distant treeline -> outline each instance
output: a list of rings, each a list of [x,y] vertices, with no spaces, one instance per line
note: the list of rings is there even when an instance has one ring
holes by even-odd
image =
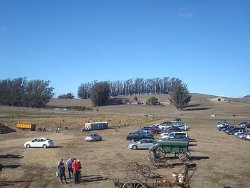
[[[44,107],[46,103],[50,102],[49,101],[53,96],[54,95],[53,90],[55,88],[49,87],[49,81],[37,80],[33,80],[29,81],[25,78],[17,78],[12,80],[10,79],[0,80],[0,105],[18,106],[31,107]]]
[[[120,96],[136,95],[149,94],[167,94],[172,91],[173,86],[177,83],[182,83],[181,79],[176,78],[164,77],[165,78],[161,78],[145,79],[143,78],[129,79],[125,81],[108,81],[110,87],[110,91],[109,96],[113,97]],[[83,99],[87,99],[91,97],[91,94],[93,86],[98,82],[96,81],[92,81],[94,82],[83,83],[79,86],[78,91],[78,97]]]

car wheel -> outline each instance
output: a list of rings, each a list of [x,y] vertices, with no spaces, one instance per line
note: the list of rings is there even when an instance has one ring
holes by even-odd
[[[30,148],[31,147],[29,143],[28,145],[27,143],[26,148]]]
[[[136,150],[137,148],[136,144],[135,146],[134,144],[132,147],[133,150]]]
[[[45,144],[44,143],[43,148],[47,148],[47,145]]]

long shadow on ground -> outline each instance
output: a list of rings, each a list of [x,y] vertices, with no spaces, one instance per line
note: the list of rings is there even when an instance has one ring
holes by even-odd
[[[23,156],[19,155],[10,154],[6,154],[4,155],[0,155],[0,158],[6,158],[4,159],[9,158],[23,158]]]
[[[81,176],[81,182],[94,182],[108,180],[108,178],[107,177],[103,177],[99,175],[89,175],[87,176]]]
[[[31,181],[22,181],[24,180],[20,181],[6,181],[2,180],[1,182],[0,180],[0,187],[3,186],[10,186],[22,183],[27,183]]]
[[[191,160],[198,160],[209,159],[209,157],[207,156],[191,156]]]

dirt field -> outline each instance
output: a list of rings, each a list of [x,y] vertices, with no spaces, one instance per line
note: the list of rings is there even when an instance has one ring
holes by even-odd
[[[0,177],[0,187],[90,187],[113,187],[113,178],[126,178],[126,167],[129,162],[137,161],[141,164],[148,164],[147,157],[149,151],[141,150],[131,150],[127,148],[128,143],[126,137],[129,132],[145,125],[149,125],[171,120],[176,117],[180,117],[190,127],[189,134],[190,138],[194,139],[190,147],[193,162],[197,164],[198,168],[191,180],[191,187],[203,188],[212,187],[216,188],[223,187],[249,187],[250,172],[249,168],[250,156],[249,148],[250,142],[242,140],[218,131],[216,128],[216,120],[225,119],[230,123],[238,123],[242,121],[250,121],[250,103],[227,102],[213,103],[200,99],[192,102],[189,108],[183,111],[177,111],[172,106],[156,107],[148,107],[140,105],[130,105],[101,107],[96,111],[76,112],[18,108],[0,107],[1,114],[0,119],[2,124],[8,124],[13,127],[15,122],[22,120],[34,121],[40,125],[44,125],[48,128],[51,128],[52,132],[36,132],[19,130],[16,132],[0,135],[0,161],[4,166],[3,171]],[[82,182],[77,185],[72,184],[72,179],[68,179],[69,185],[61,185],[55,174],[57,164],[60,158],[64,158],[66,160],[71,157],[75,157],[81,160],[83,167],[83,173]],[[84,137],[90,133],[81,133],[80,129],[84,122],[89,117],[96,119],[109,120],[113,127],[119,122],[123,125],[128,125],[117,129],[113,128],[105,130],[101,131],[93,131],[103,136],[103,141],[90,143],[84,141]],[[23,147],[24,142],[39,136],[48,137],[55,141],[56,147],[50,149],[34,148],[28,149]],[[168,177],[182,167],[179,165],[174,168],[168,168],[154,169],[159,173]],[[63,130],[59,133],[55,133],[54,128],[60,124]],[[211,114],[216,114],[216,117],[211,117]]]

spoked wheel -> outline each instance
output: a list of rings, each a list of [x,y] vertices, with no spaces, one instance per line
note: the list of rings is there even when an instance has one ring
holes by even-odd
[[[142,175],[146,177],[146,176],[150,176],[151,172],[152,172],[149,166],[145,165],[142,165],[141,167],[141,171]]]
[[[136,162],[132,162],[128,164],[126,171],[128,177],[132,178],[136,178],[136,175],[139,170],[139,164]]]
[[[165,167],[172,167],[172,163],[171,165],[166,158],[164,159],[159,159],[155,160],[155,166],[158,168],[162,167],[160,166]]]
[[[160,158],[164,158],[166,154],[160,147],[158,147],[155,152],[156,156],[158,156]]]
[[[191,158],[188,153],[184,152],[185,153],[178,153],[177,155],[180,160],[184,163],[188,162],[190,159]]]
[[[139,181],[134,179],[130,179],[132,180],[129,180],[123,184],[122,188],[146,188],[146,186],[144,186],[142,182]]]

